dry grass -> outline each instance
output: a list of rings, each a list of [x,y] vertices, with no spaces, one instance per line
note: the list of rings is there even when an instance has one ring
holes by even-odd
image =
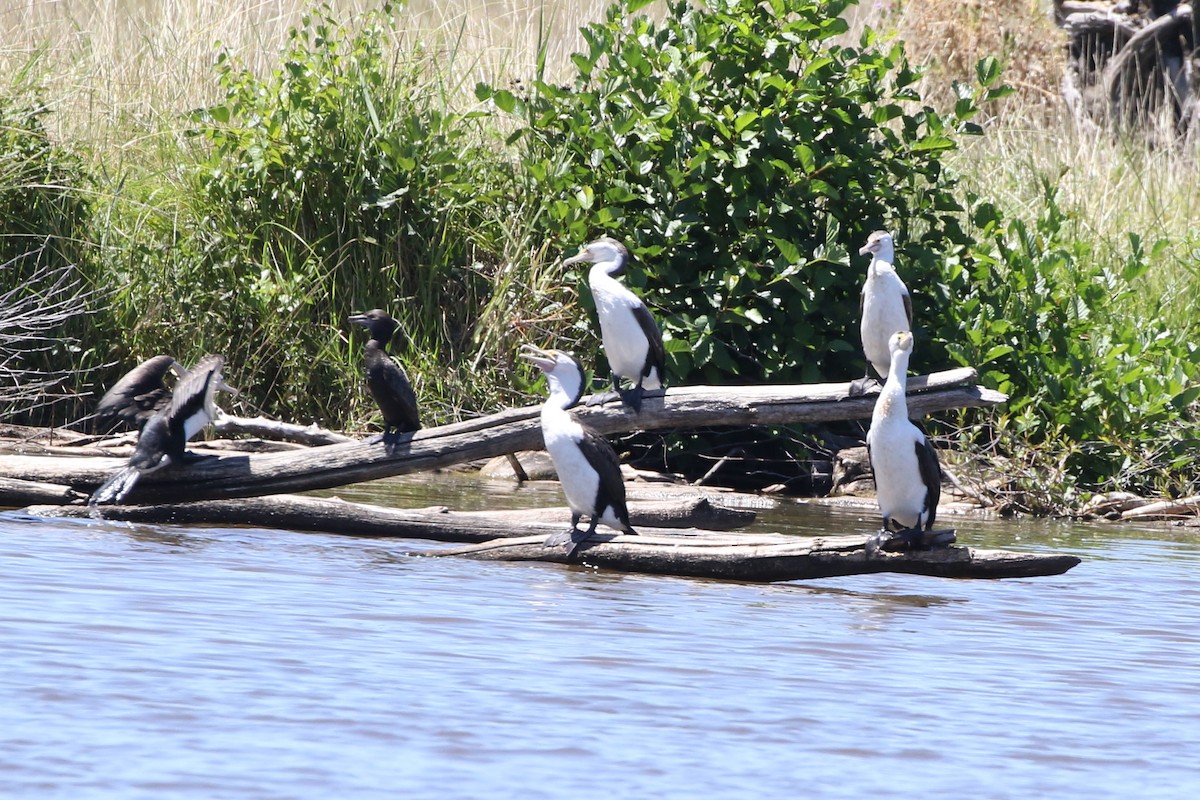
[[[211,70],[219,46],[226,48],[257,72],[273,69],[290,28],[298,24],[310,0],[259,0],[255,2],[187,0],[89,0],[85,2],[61,2],[57,0],[19,0],[0,14],[0,70],[11,76],[36,56],[40,61],[38,73],[56,113],[51,121],[60,135],[102,147],[123,147],[132,131],[156,127],[164,115],[172,116],[213,100],[216,89]],[[588,20],[599,18],[608,3],[603,0],[413,0],[401,16],[400,41],[418,39],[430,46],[459,54],[464,87],[505,74],[524,75],[531,73],[540,41],[548,36],[550,65],[565,68],[570,52],[579,46],[578,28]],[[378,7],[379,0],[329,0],[329,6],[349,20],[365,8]]]

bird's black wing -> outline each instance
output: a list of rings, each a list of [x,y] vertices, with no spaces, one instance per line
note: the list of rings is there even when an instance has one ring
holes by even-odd
[[[587,461],[597,471],[599,478],[599,507],[612,506],[618,519],[631,531],[626,500],[626,494],[619,459],[613,447],[606,438],[593,429],[585,425],[581,425],[584,435],[579,444],[580,449]]]
[[[921,441],[915,444],[916,454],[921,478],[927,489],[926,498],[926,506],[929,511],[924,530],[931,530],[934,523],[941,492],[941,471],[936,451],[927,437],[923,437]]]
[[[647,363],[643,369],[643,376],[648,376],[650,368],[657,368],[659,380],[665,387],[666,383],[665,368],[665,351],[661,334],[652,315],[644,304],[639,304],[632,309],[633,316],[638,323],[649,344]]]
[[[908,329],[911,330],[912,326],[913,314],[911,297],[909,292],[906,289],[902,294],[902,299],[908,323]]]
[[[413,389],[402,367],[387,355],[380,362],[377,374],[372,376],[369,386],[379,406],[386,423],[402,433],[419,430],[421,426],[417,400]]]
[[[176,383],[171,403],[165,414],[169,421],[185,419],[203,408],[210,383],[219,375],[225,360],[223,355],[210,354],[205,356]]]
[[[170,400],[171,392],[163,383],[163,379],[176,360],[170,355],[157,355],[143,362],[125,374],[100,400],[93,415],[96,429],[107,432],[119,421],[132,428],[140,428],[156,411],[166,407]]]

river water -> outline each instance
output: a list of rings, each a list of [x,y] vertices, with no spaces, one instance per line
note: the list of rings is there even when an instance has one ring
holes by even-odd
[[[1061,577],[999,581],[964,581],[884,574],[768,585],[604,573],[552,565],[419,558],[405,553],[432,544],[279,531],[33,519],[0,513],[0,796],[7,798],[238,798],[753,798],[972,797],[1188,798],[1200,795],[1200,535],[1167,528],[954,519],[961,543],[1075,553],[1084,563]],[[403,480],[359,490],[402,505],[494,506],[560,502],[552,490],[512,491],[441,477],[435,485]],[[767,512],[759,527],[808,533],[871,529],[871,515],[796,504]]]

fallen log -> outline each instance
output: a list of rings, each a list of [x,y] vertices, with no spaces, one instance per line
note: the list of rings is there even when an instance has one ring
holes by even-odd
[[[874,536],[794,537],[775,534],[746,535],[708,534],[699,531],[670,535],[599,535],[581,544],[576,554],[568,560],[566,547],[546,547],[542,536],[495,540],[478,545],[411,554],[435,557],[463,557],[482,560],[576,563],[586,566],[619,571],[758,582],[788,581],[884,572],[893,572],[955,578],[995,579],[1059,575],[1079,564],[1081,559],[1070,555],[1010,552],[955,546],[923,551],[887,552],[871,546]]]
[[[321,489],[437,468],[543,446],[538,417],[540,406],[535,405],[404,435],[390,453],[382,443],[336,444],[304,451],[228,456],[168,468],[144,476],[125,502],[156,503],[258,496]],[[773,425],[870,418],[875,396],[850,397],[848,383],[721,387],[707,386],[676,387],[646,397],[640,413],[635,414],[619,403],[595,404],[595,396],[576,410],[577,416],[603,433],[719,426]],[[991,406],[1007,400],[1004,394],[974,385],[975,370],[963,368],[909,379],[909,413],[915,417],[952,408]],[[89,493],[125,462],[109,458],[54,459],[15,455],[0,457],[0,477],[64,484]]]
[[[104,506],[94,509],[78,505],[35,505],[24,509],[27,515],[42,517],[86,517],[144,523],[236,525],[373,537],[404,537],[456,543],[489,541],[497,538],[527,536],[536,529],[542,538],[567,529],[571,517],[568,508],[461,512],[438,506],[422,509],[400,509],[328,498],[279,495],[269,497],[173,504]],[[703,526],[712,530],[730,530],[751,524],[756,516],[754,511],[725,507],[701,495],[681,501],[631,502],[629,506],[633,527],[676,528]]]
[[[213,427],[218,434],[225,436],[239,434],[253,436],[273,441],[287,442],[309,446],[321,446],[354,442],[351,437],[324,429],[314,423],[307,426],[303,426],[270,419],[260,416],[251,418],[241,417],[221,413],[213,423]]]
[[[570,559],[564,547],[545,547],[547,537],[565,530],[565,509],[493,512],[453,512],[441,507],[425,509],[393,509],[312,497],[276,497],[152,506],[117,506],[100,509],[105,518],[136,522],[234,524],[374,537],[408,537],[444,542],[479,542],[466,547],[410,553],[422,556],[456,556],[482,560],[566,562],[619,571],[756,582],[773,582],[886,572],[895,572],[957,578],[1003,578],[1049,576],[1065,572],[1080,563],[1075,556],[983,550],[954,546],[925,551],[889,552],[873,546],[874,535],[800,537],[771,532],[730,533],[692,528],[675,530],[641,525],[654,504],[637,504],[630,510],[641,529],[636,536],[600,533],[582,544]],[[37,517],[89,516],[86,506],[29,506],[24,513]],[[705,517],[728,521],[730,509],[718,509],[704,497],[675,521]]]
[[[77,491],[66,485],[8,478],[0,478],[0,507],[13,507],[35,503],[52,503],[61,504],[82,502],[87,499],[87,495]]]

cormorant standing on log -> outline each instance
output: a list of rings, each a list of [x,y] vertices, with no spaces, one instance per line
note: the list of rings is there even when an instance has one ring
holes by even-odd
[[[163,383],[167,372],[173,372],[178,380],[187,372],[171,355],[152,356],[128,372],[106,392],[99,402],[92,416],[92,429],[98,433],[110,433],[117,430],[140,430],[153,415],[167,407],[171,399],[171,390]]]
[[[588,279],[599,321],[603,346],[612,374],[612,385],[624,404],[639,412],[645,389],[658,389],[663,386],[665,371],[665,352],[660,331],[643,301],[616,279],[625,272],[629,255],[626,246],[609,237],[604,237],[587,244],[579,254],[563,261],[564,265],[583,262],[592,263]],[[622,390],[621,381],[624,377],[635,385],[630,390]]]
[[[880,537],[891,537],[893,531],[914,550],[926,546],[921,533],[931,530],[935,520],[941,489],[941,473],[936,452],[922,431],[908,417],[906,394],[906,378],[913,342],[912,332],[898,331],[889,340],[890,371],[875,405],[866,439],[883,525]]]
[[[868,362],[868,366],[863,378],[851,382],[850,396],[861,396],[876,382],[870,376],[871,366],[885,381],[889,374],[891,355],[889,351],[889,338],[898,331],[910,331],[912,323],[911,297],[906,286],[894,269],[894,243],[891,235],[884,230],[871,233],[867,242],[859,251],[860,255],[872,254],[860,299],[860,328],[863,350]]]
[[[108,502],[120,503],[133,488],[140,476],[183,461],[201,458],[186,451],[186,443],[202,429],[214,420],[219,412],[215,404],[216,393],[221,390],[236,393],[221,377],[225,358],[220,355],[207,355],[181,378],[176,385],[169,406],[151,416],[142,427],[135,450],[127,466],[115,474],[93,493],[89,501],[93,506]]]
[[[583,393],[584,375],[582,368],[569,354],[556,350],[544,350],[523,344],[521,355],[546,374],[550,392],[541,410],[541,424],[545,447],[550,455],[571,511],[571,529],[546,539],[546,547],[554,547],[570,542],[569,559],[580,543],[591,537],[599,523],[628,534],[636,534],[630,523],[620,463],[614,448],[601,434],[575,420],[568,410],[578,402]],[[579,530],[579,521],[583,515],[590,517],[586,533]]]
[[[400,325],[397,321],[381,309],[374,309],[368,312],[349,317],[347,321],[367,328],[372,336],[364,348],[364,357],[367,387],[378,405],[384,420],[383,442],[389,450],[394,446],[400,434],[419,430],[421,426],[416,397],[405,372],[387,353],[387,344]]]

